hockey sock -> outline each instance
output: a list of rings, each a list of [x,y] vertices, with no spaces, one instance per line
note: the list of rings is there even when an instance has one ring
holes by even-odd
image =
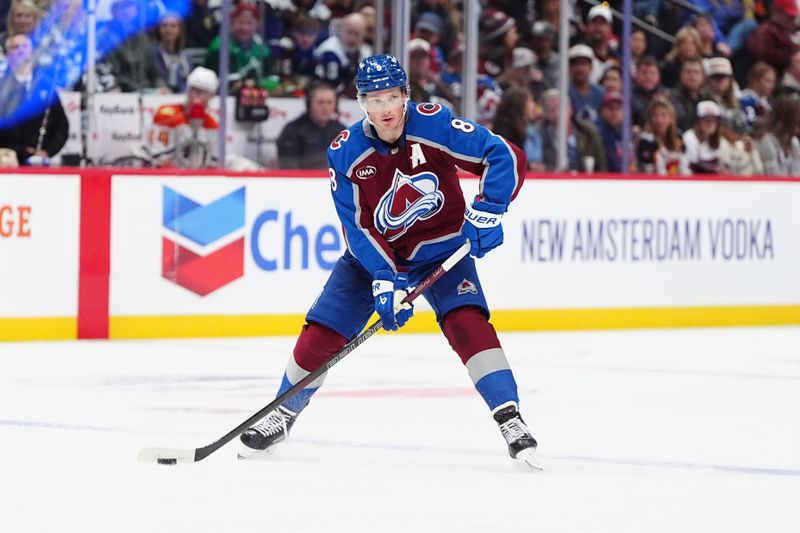
[[[296,343],[293,354],[288,363],[278,393],[280,395],[309,374],[327,362],[347,344],[346,338],[333,330],[318,323],[312,322],[305,325]],[[324,382],[326,374],[322,375],[293,397],[286,401],[283,406],[297,414],[308,405],[311,397]]]
[[[508,362],[497,336],[496,331],[479,308],[472,306],[457,309],[447,314],[442,321],[442,330],[452,348],[459,356],[466,367],[475,387],[491,410],[510,401],[519,402],[517,386]]]

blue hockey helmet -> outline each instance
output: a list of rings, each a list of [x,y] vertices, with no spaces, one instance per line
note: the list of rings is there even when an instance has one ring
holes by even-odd
[[[356,76],[356,87],[359,95],[366,93],[384,90],[399,87],[406,93],[408,92],[408,79],[405,71],[398,60],[394,56],[385,54],[383,55],[371,56],[361,61]]]

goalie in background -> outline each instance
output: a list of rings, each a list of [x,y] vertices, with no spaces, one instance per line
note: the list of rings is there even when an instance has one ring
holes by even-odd
[[[363,330],[374,311],[378,313],[385,329],[398,330],[412,317],[414,307],[402,301],[409,291],[469,239],[471,256],[464,257],[423,293],[436,314],[439,326],[460,360],[499,428],[511,457],[539,470],[534,454],[537,443],[520,415],[517,386],[508,361],[489,317],[490,313],[472,255],[479,258],[503,242],[502,217],[522,185],[527,167],[526,156],[518,147],[480,125],[455,116],[440,103],[409,103],[409,79],[395,56],[379,55],[361,60],[356,76],[358,99],[366,118],[340,133],[328,147],[328,165],[332,197],[346,237],[347,248],[309,311],[277,394],[281,394],[326,363]],[[325,373],[241,435],[243,458],[256,455],[286,438],[295,421],[324,380]],[[458,168],[479,175],[478,195],[471,204],[466,204],[458,176]],[[447,424],[448,413],[428,413]]]
[[[183,104],[172,104],[160,106],[155,113],[152,126],[147,134],[146,151],[157,167],[205,168],[215,166],[217,161],[216,150],[219,126],[216,120],[208,111],[208,104],[218,90],[219,81],[215,72],[203,67],[196,67],[187,78],[187,98]]]

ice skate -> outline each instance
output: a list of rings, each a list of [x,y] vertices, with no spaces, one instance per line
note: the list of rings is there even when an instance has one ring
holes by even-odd
[[[535,456],[537,442],[522,419],[516,403],[512,402],[508,402],[496,408],[493,412],[493,417],[497,423],[508,445],[508,450],[511,457],[533,469],[538,470],[543,470]]]
[[[244,432],[240,437],[243,446],[238,455],[239,459],[246,459],[263,454],[267,454],[272,447],[287,438],[290,430],[296,419],[298,414],[280,406],[259,422]]]

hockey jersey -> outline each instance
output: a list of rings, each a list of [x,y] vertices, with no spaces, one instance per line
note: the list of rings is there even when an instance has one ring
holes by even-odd
[[[412,267],[443,260],[466,240],[460,231],[464,222],[465,200],[457,174],[458,168],[479,175],[478,196],[486,201],[507,207],[521,188],[527,166],[525,154],[512,143],[471,121],[453,116],[447,108],[435,103],[408,104],[405,131],[395,146],[389,146],[378,138],[374,129],[366,119],[341,132],[328,148],[329,172],[334,203],[343,226],[348,249],[370,273],[380,270],[404,271]]]
[[[154,115],[153,122],[146,140],[149,153],[154,157],[158,166],[176,166],[198,168],[211,166],[216,159],[216,148],[218,132],[218,123],[207,111],[198,114],[197,125],[193,127],[191,118],[182,104],[172,104],[159,107]]]

